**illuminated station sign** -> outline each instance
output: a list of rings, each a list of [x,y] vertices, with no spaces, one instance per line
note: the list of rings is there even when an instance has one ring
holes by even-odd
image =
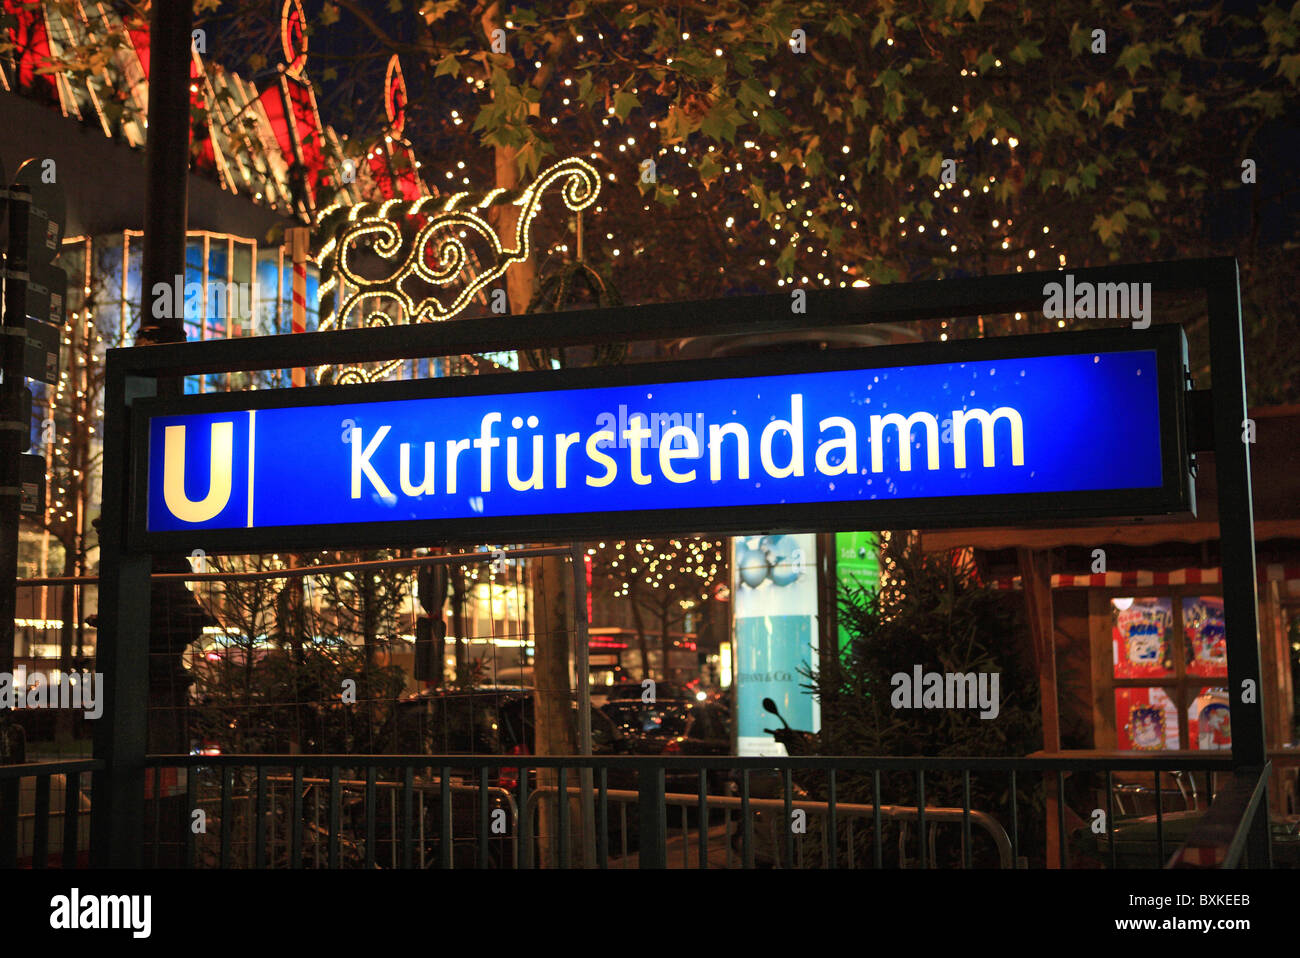
[[[621,526],[630,532],[696,528],[726,531],[973,524],[1011,520],[1031,506],[1054,516],[1138,515],[1191,508],[1182,417],[1183,339],[1176,327],[1144,331],[1094,332],[822,352],[808,357],[760,357],[137,401],[133,409],[137,476],[148,497],[139,534],[155,542],[195,543],[194,533],[213,534],[218,548],[308,541],[313,527],[352,527],[348,539],[383,541],[387,533],[480,541],[500,532],[574,535]]]

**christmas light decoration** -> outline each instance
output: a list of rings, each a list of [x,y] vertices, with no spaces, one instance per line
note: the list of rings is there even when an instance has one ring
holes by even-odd
[[[544,170],[530,187],[521,191],[493,190],[477,202],[469,201],[470,193],[457,193],[441,202],[441,210],[429,211],[431,198],[331,207],[318,218],[318,235],[324,238],[317,260],[321,270],[321,298],[333,293],[333,305],[320,321],[320,331],[356,325],[369,326],[449,320],[462,311],[477,294],[502,277],[509,267],[531,256],[529,233],[547,191],[556,184],[566,208],[576,213],[593,205],[600,189],[600,176],[592,165],[579,157],[569,157]],[[494,229],[478,211],[504,202],[520,206],[512,245],[504,245]],[[368,370],[360,366],[340,367],[332,379],[336,384],[380,380],[399,364],[393,361]],[[354,261],[363,251],[397,267],[382,277],[365,276]],[[373,308],[377,299],[396,309],[396,315]],[[417,298],[412,288],[423,285],[429,294]],[[316,371],[319,378],[331,367],[321,365]],[[471,235],[480,240],[476,245],[465,242]],[[439,290],[460,283],[458,289]]]

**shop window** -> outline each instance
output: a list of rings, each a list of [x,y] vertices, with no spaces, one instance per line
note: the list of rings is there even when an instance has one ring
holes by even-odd
[[[1212,680],[1227,679],[1226,636],[1222,597],[1196,594],[1203,586],[1183,588],[1171,586],[1164,595],[1098,597],[1094,610],[1099,629],[1109,623],[1109,662],[1096,661],[1098,746],[1137,751],[1153,751],[1179,749],[1216,750],[1231,748],[1229,701],[1226,691]],[[1096,655],[1104,655],[1105,645],[1098,645]]]

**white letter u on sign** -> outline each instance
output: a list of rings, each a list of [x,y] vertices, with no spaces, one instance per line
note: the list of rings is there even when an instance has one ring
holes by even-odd
[[[210,479],[207,495],[197,502],[188,499],[185,490],[185,425],[166,426],[164,434],[164,500],[169,511],[180,520],[193,523],[205,522],[217,516],[229,504],[232,488],[234,422],[212,423],[209,473]]]

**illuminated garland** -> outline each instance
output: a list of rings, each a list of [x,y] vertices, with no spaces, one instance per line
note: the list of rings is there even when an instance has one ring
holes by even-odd
[[[388,201],[357,206],[332,206],[318,216],[318,232],[325,240],[316,258],[321,271],[319,295],[323,304],[328,295],[333,305],[321,318],[320,331],[347,327],[365,300],[382,299],[397,307],[397,316],[370,309],[357,325],[369,326],[449,320],[463,310],[474,296],[499,279],[509,267],[530,257],[529,231],[546,191],[559,182],[561,197],[569,211],[578,212],[594,204],[600,189],[599,175],[590,162],[571,156],[543,171],[529,188],[518,192],[494,190],[476,204],[463,203],[467,193],[458,193],[442,201],[425,196],[411,202]],[[503,246],[494,229],[477,211],[508,202],[521,207],[512,247]],[[365,252],[397,266],[383,278],[369,278],[358,274],[352,261],[362,240],[370,240]],[[377,381],[397,367],[397,360],[369,370],[356,366],[340,367],[331,381],[338,383]],[[450,300],[436,292],[417,300],[403,285],[412,282],[434,287],[452,287],[469,269],[472,276]],[[417,226],[408,240],[401,226],[410,217]],[[332,367],[324,365],[316,368],[318,380]],[[465,243],[471,234],[479,240],[472,245]],[[487,254],[475,253],[480,245]],[[429,208],[441,202],[441,209]]]
[[[285,0],[281,14],[281,39],[283,55],[286,65],[286,73],[293,77],[300,77],[306,64],[307,52],[307,38],[305,13],[299,0]]]

